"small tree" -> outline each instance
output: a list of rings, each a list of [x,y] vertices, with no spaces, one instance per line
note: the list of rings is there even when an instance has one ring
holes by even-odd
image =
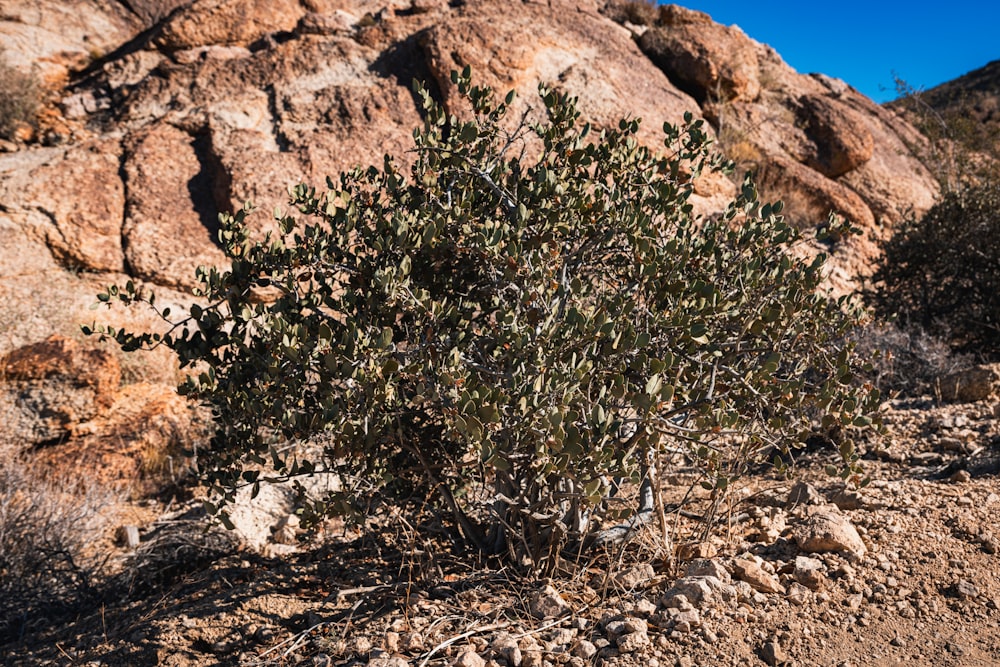
[[[803,262],[786,252],[798,233],[779,218],[780,205],[761,205],[750,181],[723,216],[697,221],[688,202],[694,177],[714,166],[700,121],[665,127],[667,155],[656,155],[636,142],[637,119],[598,134],[580,120],[573,100],[543,86],[544,120],[533,126],[504,124],[513,93],[499,103],[489,89],[470,86],[468,70],[453,79],[472,109],[468,121],[451,116],[419,85],[426,123],[414,133],[416,161],[407,178],[387,156],[383,168],[345,173],[324,192],[298,185],[291,197],[300,216],[277,215],[283,234],[254,243],[244,223],[250,207],[222,219],[220,236],[232,267],[200,271],[206,305],[197,305],[165,335],[102,329],[128,350],[162,344],[176,350],[183,365],[204,368],[180,390],[213,408],[217,430],[203,471],[224,506],[240,485],[320,471],[336,472],[345,486],[308,506],[316,516],[359,508],[361,482],[384,492],[420,486],[452,514],[465,539],[487,553],[508,553],[550,571],[561,547],[599,534],[601,511],[617,480],[631,479],[643,486],[637,522],[652,516],[656,466],[678,451],[700,467],[703,484],[720,498],[729,483],[765,457],[803,441],[816,422],[853,428],[871,425],[878,395],[851,387],[852,357],[839,341],[856,320],[844,307],[819,293],[823,258]],[[156,302],[130,284],[100,295],[101,301]],[[324,443],[322,457],[306,456],[305,441]],[[845,440],[841,453],[852,463],[853,451]],[[262,286],[273,292],[270,301],[258,297]]]

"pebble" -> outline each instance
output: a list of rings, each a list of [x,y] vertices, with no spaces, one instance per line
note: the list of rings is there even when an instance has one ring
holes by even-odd
[[[457,657],[453,663],[454,667],[486,667],[486,661],[474,651],[466,650]]]
[[[546,585],[543,590],[538,592],[532,597],[529,609],[531,614],[539,619],[554,618],[560,616],[569,609],[569,606],[559,593],[550,585]]]
[[[772,640],[763,644],[760,651],[760,656],[766,664],[772,667],[785,663],[788,659],[787,654],[776,640]]]

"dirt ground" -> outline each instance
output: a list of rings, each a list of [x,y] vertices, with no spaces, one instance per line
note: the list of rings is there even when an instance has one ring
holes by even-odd
[[[38,625],[21,643],[0,647],[0,663],[14,665],[379,665],[391,667],[435,665],[537,667],[587,664],[654,667],[697,665],[795,665],[799,666],[1000,665],[1000,440],[995,401],[940,407],[927,400],[894,401],[886,415],[889,434],[881,446],[866,453],[864,464],[875,480],[861,491],[844,493],[839,480],[824,475],[825,454],[807,454],[799,463],[803,486],[765,474],[750,480],[715,536],[675,558],[656,557],[653,535],[640,536],[619,553],[604,554],[551,581],[523,582],[497,564],[478,563],[439,533],[409,530],[403,521],[361,535],[332,532],[279,558],[236,551],[205,563],[184,562],[158,586],[141,573],[125,602],[97,606],[72,621]],[[864,555],[802,548],[795,535],[819,512],[838,516],[854,527],[864,543]],[[679,535],[698,527],[678,525]]]

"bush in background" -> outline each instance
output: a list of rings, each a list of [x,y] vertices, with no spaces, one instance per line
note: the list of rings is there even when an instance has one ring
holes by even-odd
[[[903,330],[924,332],[943,341],[954,351],[975,354],[991,359],[1000,358],[1000,186],[982,185],[949,192],[919,220],[903,222],[883,245],[882,259],[872,278],[873,286],[867,293],[868,300],[881,318],[894,320]]]
[[[78,476],[46,474],[28,461],[16,458],[4,458],[0,465],[0,644],[19,639],[42,624],[53,624],[83,603],[97,598],[104,567],[94,541],[106,524],[105,512],[115,499],[111,492]]]
[[[875,321],[856,331],[852,337],[856,344],[856,353],[862,358],[869,359],[870,363],[861,373],[862,379],[873,384],[884,397],[900,396],[909,397],[935,395],[938,390],[938,382],[942,377],[975,365],[971,355],[954,353],[945,342],[913,326],[904,329],[891,322]]]

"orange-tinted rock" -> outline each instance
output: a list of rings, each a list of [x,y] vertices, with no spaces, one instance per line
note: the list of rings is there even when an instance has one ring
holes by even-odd
[[[124,387],[116,394],[112,403],[92,420],[77,426],[71,439],[56,446],[46,448],[38,453],[37,460],[56,469],[69,460],[89,471],[96,480],[106,485],[122,487],[138,492],[184,474],[189,462],[182,451],[206,435],[206,423],[199,419],[193,405],[166,385],[141,383]]]
[[[32,172],[29,187],[29,204],[47,215],[53,225],[45,231],[47,244],[63,263],[74,269],[119,272],[123,270],[123,257],[121,234],[124,215],[124,187],[119,174],[120,164],[120,146],[116,140],[95,142],[70,149],[62,158],[48,163]]]
[[[804,165],[779,156],[770,157],[759,176],[761,189],[768,193],[780,193],[786,205],[784,213],[795,225],[802,228],[824,224],[831,213],[842,216],[864,229],[871,229],[875,223],[874,217],[862,198],[849,188]]]
[[[217,193],[225,188],[218,166],[211,162],[204,144],[199,145],[199,139],[169,125],[156,125],[132,138],[126,149],[125,168],[127,185],[126,218],[123,232],[125,257],[132,274],[161,284],[183,287],[196,285],[195,270],[200,265],[219,265],[226,259],[214,242],[218,216]]]
[[[837,105],[825,96],[805,95],[798,100],[800,106],[799,115],[807,135],[815,145],[815,153],[807,158],[806,164],[827,177],[835,178],[859,167],[871,159],[874,148],[873,136],[855,111],[844,105]]]
[[[638,41],[642,51],[681,88],[699,100],[754,101],[762,91],[758,75],[760,68],[756,53],[755,43],[736,27],[728,27],[713,23],[708,15],[674,5],[661,8],[659,24],[645,32]]]
[[[275,33],[291,31],[306,12],[296,0],[198,0],[183,11],[171,15],[156,38],[156,44],[165,51],[172,52],[209,45],[241,45],[246,46]]]
[[[54,335],[41,342],[19,348],[0,358],[0,406],[5,407],[7,432],[23,439],[26,444],[44,443],[68,437],[79,424],[94,418],[111,404],[121,379],[120,367],[116,358],[106,350],[88,349],[71,339]]]

